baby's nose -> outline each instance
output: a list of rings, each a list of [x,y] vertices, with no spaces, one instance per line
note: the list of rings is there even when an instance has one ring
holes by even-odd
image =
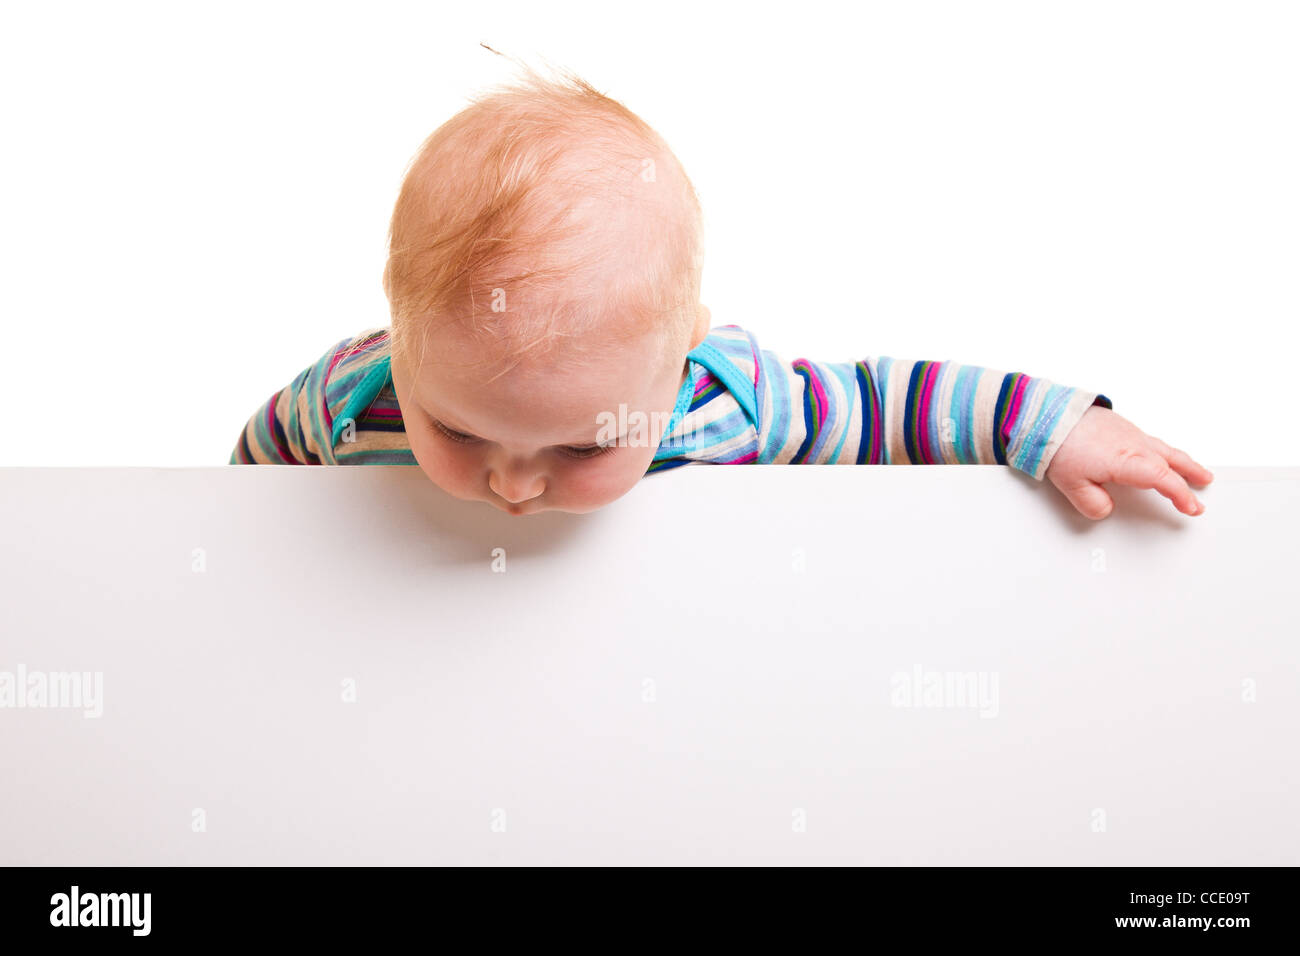
[[[494,493],[512,504],[517,504],[539,496],[544,489],[544,482],[540,476],[517,470],[515,471],[494,471],[489,478],[489,486]]]

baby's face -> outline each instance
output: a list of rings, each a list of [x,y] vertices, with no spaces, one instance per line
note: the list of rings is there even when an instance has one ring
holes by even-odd
[[[646,474],[687,372],[685,358],[665,366],[646,360],[647,347],[612,347],[586,369],[562,372],[527,359],[485,385],[482,379],[497,374],[463,367],[483,358],[475,348],[451,332],[441,330],[430,337],[425,367],[416,370],[413,360],[393,356],[391,371],[410,446],[425,475],[450,495],[467,500],[481,500],[513,515],[551,510],[586,514],[624,495]],[[626,425],[640,411],[652,427],[640,430]]]

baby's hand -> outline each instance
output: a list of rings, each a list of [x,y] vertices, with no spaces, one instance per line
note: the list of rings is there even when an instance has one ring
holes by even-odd
[[[1213,474],[1185,453],[1145,433],[1110,409],[1094,405],[1084,413],[1055,454],[1045,474],[1081,514],[1092,519],[1106,518],[1115,505],[1100,483],[1111,482],[1143,488],[1153,488],[1170,499],[1178,509],[1189,515],[1203,514],[1204,507],[1189,487],[1189,481],[1201,488],[1213,481]]]

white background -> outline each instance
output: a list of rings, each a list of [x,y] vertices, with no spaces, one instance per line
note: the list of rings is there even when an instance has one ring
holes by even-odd
[[[1300,5],[1238,2],[635,4],[258,3],[8,4],[0,18],[0,89],[5,90],[0,158],[0,333],[5,341],[0,465],[223,465],[252,410],[339,339],[389,320],[380,285],[388,220],[406,164],[422,140],[479,90],[514,74],[479,41],[534,63],[569,67],[656,126],[683,161],[704,202],[708,244],[703,296],[717,324],[740,323],[783,356],[839,361],[871,356],[952,360],[1033,374],[1107,393],[1119,413],[1210,465],[1295,463],[1283,400],[1293,364],[1300,255]]]

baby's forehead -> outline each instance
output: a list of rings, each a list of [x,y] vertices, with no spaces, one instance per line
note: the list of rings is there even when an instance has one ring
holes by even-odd
[[[553,390],[575,393],[610,391],[610,384],[632,387],[652,377],[646,350],[634,337],[574,331],[560,341],[546,340],[532,345],[505,337],[477,336],[442,332],[431,339],[429,349],[432,360],[426,364],[424,372],[429,378],[461,389],[477,387],[516,392],[524,397]]]

